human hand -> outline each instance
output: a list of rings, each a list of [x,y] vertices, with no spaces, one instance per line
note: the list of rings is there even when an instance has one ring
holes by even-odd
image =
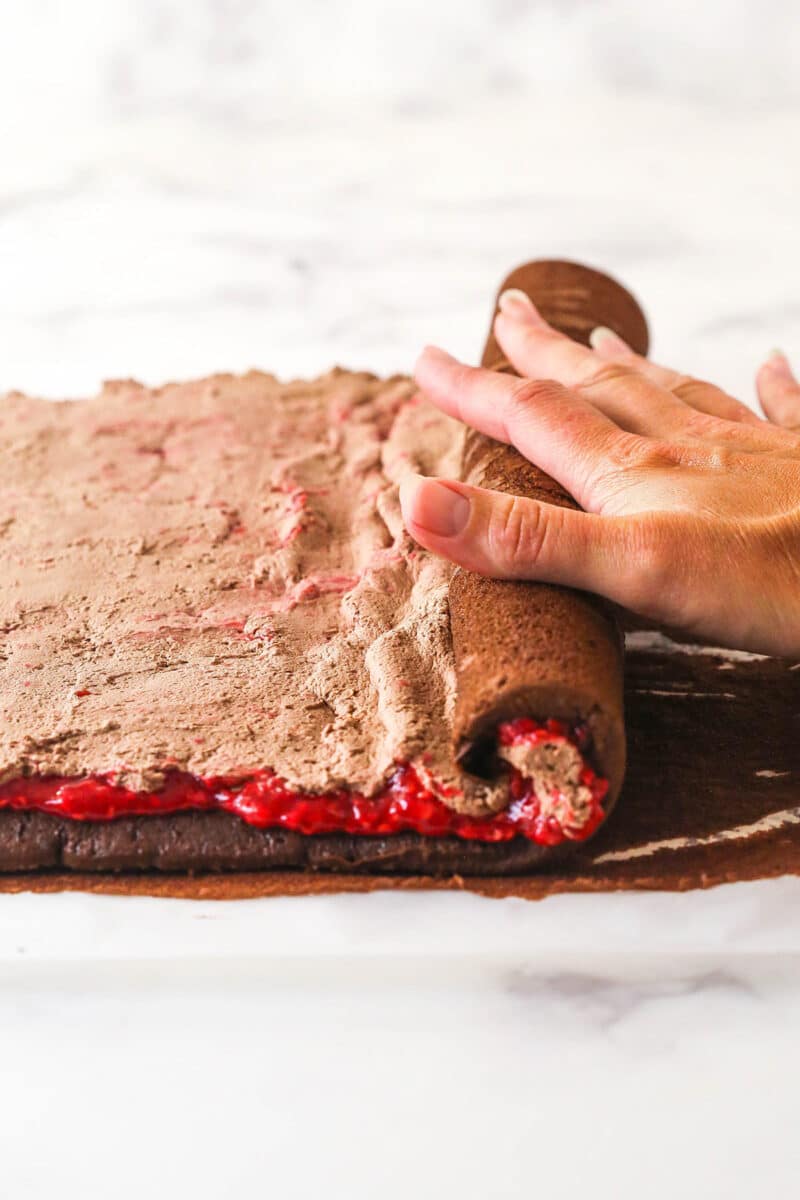
[[[443,411],[502,442],[511,444],[575,496],[583,512],[478,488],[456,481],[408,477],[400,490],[406,528],[421,545],[471,570],[497,578],[538,580],[593,591],[644,617],[718,643],[773,654],[800,654],[800,388],[784,356],[774,352],[757,373],[757,389],[766,420],[720,389],[637,357],[611,330],[595,329],[589,350],[548,326],[524,293],[513,290],[502,295],[494,334],[520,378],[466,366],[437,348],[425,349],[414,374],[422,392]]]

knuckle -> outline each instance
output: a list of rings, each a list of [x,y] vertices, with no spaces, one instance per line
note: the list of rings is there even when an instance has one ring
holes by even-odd
[[[609,454],[609,461],[615,470],[646,470],[675,464],[678,460],[678,448],[673,444],[628,433],[623,433],[612,442]]]
[[[623,433],[613,441],[609,455],[609,459],[614,468],[623,470],[633,467],[641,467],[644,463],[649,451],[645,439],[633,434]]]
[[[606,388],[610,385],[624,386],[640,379],[640,375],[631,367],[617,360],[605,361],[599,364],[590,360],[583,371],[582,376],[576,385],[581,390],[591,390],[600,387]]]
[[[723,445],[716,445],[710,452],[704,465],[710,470],[725,473],[729,473],[745,465],[742,455]]]
[[[747,406],[731,398],[720,395],[716,401],[717,405],[715,415],[723,421],[737,423],[750,422],[754,414]]]
[[[532,411],[546,404],[550,404],[562,395],[565,389],[555,380],[538,380],[526,379],[516,383],[509,394],[505,405],[504,422],[510,441],[514,442],[514,431],[524,427],[528,421]]]
[[[679,374],[673,380],[670,385],[670,389],[675,396],[688,404],[692,404],[692,399],[697,397],[698,392],[707,390],[708,385],[688,375]]]
[[[700,471],[725,473],[748,470],[748,458],[745,451],[744,455],[735,445],[727,445],[723,440],[717,442],[700,446],[689,444],[682,446],[676,446],[676,464],[686,468]]]
[[[554,380],[548,379],[525,379],[516,382],[509,396],[509,406],[514,410],[525,412],[530,408],[552,399],[553,397],[561,394],[564,390],[561,384]]]
[[[675,397],[697,412],[699,431],[703,432],[703,418],[708,422],[723,420],[738,421],[751,411],[745,405],[712,384],[687,376],[680,376],[670,389]]]
[[[691,437],[703,438],[720,433],[722,424],[719,418],[702,411],[689,407],[681,419],[681,432]]]

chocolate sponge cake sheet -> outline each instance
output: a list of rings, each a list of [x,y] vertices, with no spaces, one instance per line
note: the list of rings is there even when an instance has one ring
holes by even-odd
[[[282,868],[210,872],[201,854],[225,851],[225,840],[215,834],[214,846],[200,845],[194,875],[172,871],[104,873],[101,860],[86,859],[69,869],[55,856],[48,871],[25,870],[0,876],[0,891],[80,889],[98,892],[226,899],[266,895],[317,894],[377,889],[466,888],[492,896],[516,895],[534,899],[557,893],[635,889],[685,890],[741,880],[767,878],[800,871],[800,740],[796,699],[797,663],[699,646],[676,644],[656,631],[628,634],[626,690],[629,755],[625,784],[617,808],[596,837],[576,854],[532,875],[468,875],[454,869],[432,876],[424,856],[413,859],[413,840],[394,861],[395,874],[380,874],[375,866],[358,866],[342,845],[319,848],[318,866],[331,849],[340,856],[336,872],[299,870],[288,856]],[[13,813],[0,814],[0,853],[14,848]],[[41,817],[54,826],[51,836],[56,844],[60,835],[58,818]],[[391,866],[391,845],[379,870]],[[95,830],[81,835],[88,847]]]
[[[0,442],[7,467],[0,482],[0,625],[0,888],[73,886],[187,895],[249,895],[380,886],[473,886],[494,894],[643,886],[687,887],[796,869],[794,664],[673,643],[658,633],[634,633],[623,680],[622,638],[616,613],[592,597],[566,589],[491,581],[458,570],[413,544],[402,524],[397,489],[406,471],[448,476],[569,506],[574,500],[512,449],[465,430],[428,404],[405,377],[386,380],[336,369],[318,380],[285,383],[259,372],[150,389],[128,380],[110,384],[93,400],[53,404],[13,394],[0,401]],[[601,772],[606,822],[588,842],[571,836],[539,842],[509,829],[509,767],[498,760],[497,730],[519,717],[554,718],[560,750]],[[505,281],[530,292],[553,323],[583,341],[595,323],[610,325],[639,350],[646,348],[647,327],[633,297],[608,277],[566,263],[538,263]],[[434,814],[425,831],[357,832],[330,822],[298,828],[256,821],[246,802],[216,804],[246,780],[282,797],[350,797],[357,812],[393,788],[397,770],[410,771],[409,796]],[[589,731],[586,763],[570,740],[572,727]],[[182,780],[196,803],[164,805]],[[483,362],[508,370],[490,336]],[[771,723],[752,733],[768,695]]]

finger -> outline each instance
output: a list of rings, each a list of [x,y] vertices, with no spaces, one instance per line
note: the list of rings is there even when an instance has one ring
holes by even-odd
[[[594,353],[547,326],[525,296],[526,305],[514,298],[510,304],[501,297],[501,314],[496,323],[497,338],[516,369],[548,375],[579,391],[621,428],[640,436],[682,443],[727,444],[753,453],[794,450],[786,445],[786,436],[732,397],[717,388],[652,364],[632,352],[613,330],[594,330],[591,341],[604,350]]]
[[[652,362],[648,359],[636,354],[616,333],[600,325],[590,334],[590,343],[596,355],[607,363],[616,362],[633,369],[658,386],[670,392],[688,406],[696,410],[725,420],[752,425],[763,425],[761,419],[748,407],[721,389]]]
[[[643,439],[632,438],[584,399],[553,382],[524,380],[486,370],[467,366],[439,349],[428,347],[417,362],[414,374],[419,387],[441,410],[497,440],[513,445],[526,457],[562,484],[584,508],[591,507],[591,492],[606,474],[619,471],[620,464],[634,461]]]
[[[499,298],[500,312],[495,322],[495,333],[503,351],[520,374],[558,379],[564,386],[582,389],[595,404],[626,429],[649,436],[678,436],[687,419],[687,408],[725,420],[747,424],[763,425],[760,418],[742,403],[714,386],[659,366],[633,353],[619,336],[610,331],[595,331],[592,350],[578,344],[547,325],[524,293],[514,291],[509,302],[507,293]],[[597,348],[606,341],[610,350],[604,355]],[[645,380],[650,387],[632,383],[634,379]]]
[[[667,590],[650,549],[643,544],[640,518],[603,517],[470,486],[457,481],[428,479],[411,474],[403,480],[399,494],[407,530],[422,546],[472,571],[494,578],[536,580],[592,591],[637,611],[655,611]],[[661,554],[665,567],[670,563],[670,554]]]
[[[794,376],[786,356],[781,351],[773,351],[757,374],[757,390],[760,403],[768,419],[778,425],[791,430],[800,430],[800,384]]]
[[[702,443],[730,444],[738,449],[756,453],[767,452],[796,452],[796,446],[787,443],[787,433],[777,429],[719,389],[682,377],[635,354],[617,334],[603,327],[597,327],[589,337],[596,354],[607,362],[624,364],[655,381],[660,380],[666,388],[671,386],[680,398],[683,411],[673,412],[671,425],[665,420],[661,436],[671,436],[681,441],[698,441]],[[695,406],[690,403],[693,397],[699,401]]]
[[[600,410],[623,429],[642,436],[663,437],[672,435],[687,415],[686,407],[667,390],[649,381],[636,368],[635,356],[630,351],[615,361],[603,361],[591,350],[577,343],[546,324],[525,294],[514,292],[502,294],[499,301],[500,311],[495,321],[495,333],[502,350],[521,376],[555,379],[566,387],[580,390]],[[627,349],[620,338],[616,342]]]

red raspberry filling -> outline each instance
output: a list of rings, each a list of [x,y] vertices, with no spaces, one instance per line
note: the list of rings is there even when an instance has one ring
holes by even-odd
[[[553,846],[565,840],[585,840],[605,818],[602,803],[609,785],[587,762],[590,743],[587,729],[552,720],[541,723],[525,717],[498,726],[498,739],[501,745],[537,744],[543,742],[567,742],[579,749],[582,759],[580,783],[592,793],[589,812],[579,824],[570,820],[562,823],[543,814],[531,781],[512,767],[509,772],[510,807],[488,818],[472,818],[455,813],[428,787],[412,764],[400,764],[382,790],[371,798],[345,788],[318,795],[295,790],[268,768],[243,780],[225,777],[197,777],[181,771],[169,771],[164,787],[156,792],[132,791],[116,783],[113,774],[76,778],[52,776],[20,778],[0,785],[0,809],[33,809],[79,820],[107,820],[122,816],[167,814],[186,810],[219,810],[232,813],[259,829],[282,828],[308,835],[338,833],[384,836],[407,831],[434,836],[452,835],[471,840],[502,842],[521,835],[539,844]]]
[[[565,840],[586,840],[603,822],[605,815],[602,803],[608,791],[608,781],[594,771],[587,760],[591,752],[591,734],[586,724],[577,724],[571,727],[555,719],[540,722],[524,717],[499,724],[497,732],[500,747],[570,744],[578,750],[581,764],[577,783],[589,793],[589,801],[582,813],[578,813],[564,794],[551,788],[552,797],[559,800],[558,810],[566,815],[560,820],[542,810],[542,804],[534,789],[533,781],[512,767],[509,786],[512,802],[502,815],[524,826],[518,831],[540,845],[557,845]]]

